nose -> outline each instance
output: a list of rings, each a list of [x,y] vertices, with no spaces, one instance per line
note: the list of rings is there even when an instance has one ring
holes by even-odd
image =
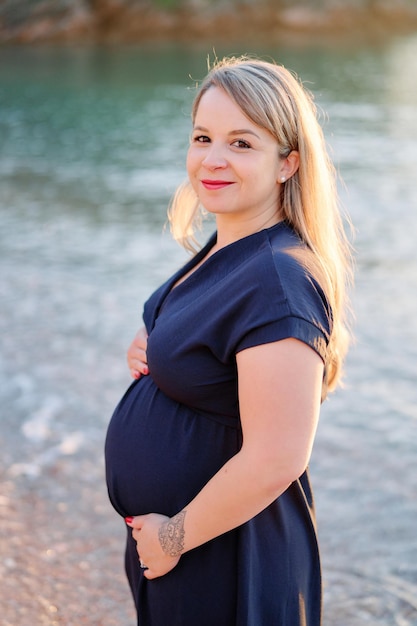
[[[224,169],[227,165],[227,161],[225,157],[224,150],[222,147],[217,144],[214,143],[210,144],[205,153],[205,156],[202,162],[203,166],[210,170],[220,169]]]

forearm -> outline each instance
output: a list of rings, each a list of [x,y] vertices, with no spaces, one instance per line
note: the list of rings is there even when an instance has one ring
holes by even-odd
[[[290,483],[287,472],[283,470],[280,476],[269,476],[267,471],[258,472],[251,461],[250,456],[243,450],[228,461],[184,509],[161,527],[159,537],[162,548],[167,554],[178,555],[194,548],[246,522],[264,509],[282,493],[286,490]]]

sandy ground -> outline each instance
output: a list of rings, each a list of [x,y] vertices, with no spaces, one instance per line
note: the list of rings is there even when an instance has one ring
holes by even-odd
[[[123,572],[123,548],[124,524],[115,514],[108,501],[103,476],[102,443],[105,429],[92,427],[86,419],[84,433],[82,428],[62,437],[53,444],[49,442],[25,438],[18,430],[6,437],[3,428],[1,445],[2,469],[0,504],[0,549],[1,555],[0,622],[3,626],[58,625],[77,626],[83,624],[109,626],[134,624],[134,614],[130,595]],[[45,417],[54,413],[53,402],[40,409]],[[50,424],[45,428],[53,430],[54,426]]]

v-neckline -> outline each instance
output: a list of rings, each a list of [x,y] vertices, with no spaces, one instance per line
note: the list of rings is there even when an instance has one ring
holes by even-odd
[[[155,324],[157,319],[169,303],[173,304],[180,302],[191,286],[195,285],[196,278],[202,277],[202,272],[207,272],[207,268],[211,268],[214,261],[226,254],[224,266],[217,267],[220,275],[216,275],[216,282],[222,279],[223,273],[226,273],[226,268],[231,271],[236,263],[241,263],[243,258],[239,254],[239,260],[230,256],[236,248],[236,246],[243,246],[243,249],[249,254],[254,244],[250,245],[250,242],[258,241],[261,237],[264,239],[269,239],[269,233],[273,230],[282,228],[285,224],[285,220],[267,229],[262,230],[247,236],[221,248],[205,259],[208,253],[213,247],[217,241],[217,230],[212,234],[204,246],[187,262],[172,275],[158,291],[158,299],[152,303],[152,308],[149,312],[151,321],[150,323],[151,329]],[[196,267],[196,269],[187,276],[185,275]],[[184,280],[180,279],[186,276]],[[199,267],[196,266],[200,263]]]
[[[207,264],[211,264],[211,259],[215,259],[219,254],[232,249],[249,241],[253,241],[257,238],[274,229],[280,228],[285,222],[281,221],[269,227],[245,236],[222,247],[211,254],[209,254],[217,242],[217,230],[212,234],[206,244],[190,260],[173,275],[163,296],[163,301],[168,296],[176,292],[182,285],[186,285],[194,276],[198,274],[206,268]]]
[[[213,252],[212,251],[217,242],[217,233],[214,233],[204,247],[184,266],[174,275],[172,280],[170,283],[168,293],[172,293],[179,287],[189,279],[204,266],[209,260],[212,257],[222,250],[222,248]]]

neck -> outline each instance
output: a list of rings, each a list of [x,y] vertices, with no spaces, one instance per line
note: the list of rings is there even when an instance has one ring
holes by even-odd
[[[217,241],[216,248],[219,249],[238,240],[267,228],[271,227],[282,221],[278,214],[275,214],[264,219],[254,219],[243,222],[240,220],[237,222],[229,219],[229,216],[216,215],[217,237]]]

